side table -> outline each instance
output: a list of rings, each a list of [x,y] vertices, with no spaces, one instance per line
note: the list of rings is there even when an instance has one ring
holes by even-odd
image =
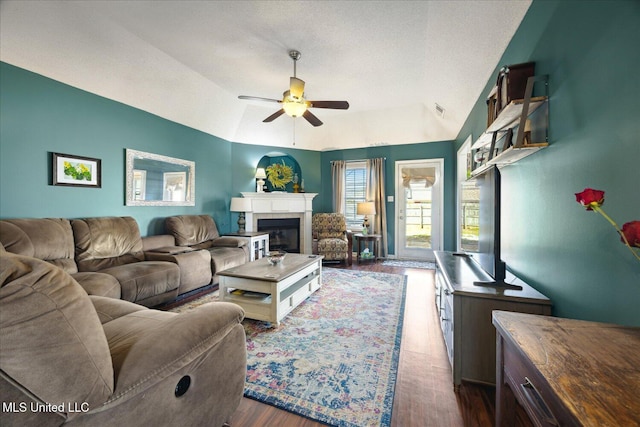
[[[258,231],[254,232],[248,232],[240,233],[236,232],[232,233],[225,233],[224,236],[231,236],[246,239],[248,245],[250,249],[250,261],[254,261],[261,258],[266,255],[269,251],[269,233],[262,231]]]
[[[361,261],[371,261],[376,262],[379,256],[379,248],[381,236],[380,234],[369,234],[355,233],[353,236],[356,242],[357,252],[357,261],[358,265]],[[370,243],[374,244],[373,245],[373,256],[370,258],[362,258],[362,252],[364,248],[368,248]]]

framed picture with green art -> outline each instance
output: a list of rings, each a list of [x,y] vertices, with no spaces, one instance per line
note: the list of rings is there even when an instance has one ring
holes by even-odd
[[[99,159],[80,156],[57,153],[52,153],[52,183],[56,186],[69,186],[101,188],[101,160]]]

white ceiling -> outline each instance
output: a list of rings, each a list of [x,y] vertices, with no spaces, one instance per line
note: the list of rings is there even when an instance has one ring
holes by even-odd
[[[532,1],[168,1],[1,1],[0,6],[0,60],[85,90],[118,101],[230,141],[269,146],[324,150],[451,140],[455,138]],[[293,48],[302,52],[296,75],[306,81],[305,96],[313,100],[348,100],[350,110],[312,109],[325,125],[315,128],[302,119],[283,116],[268,124],[261,121],[280,108],[275,104],[237,99],[238,94],[280,99],[293,73],[293,64],[287,53]],[[444,118],[436,114],[435,103],[445,108]]]

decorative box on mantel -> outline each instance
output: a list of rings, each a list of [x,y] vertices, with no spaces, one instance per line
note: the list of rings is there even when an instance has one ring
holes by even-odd
[[[246,192],[241,192],[242,196],[252,200],[252,211],[246,213],[246,231],[258,231],[258,219],[273,218],[300,218],[300,246],[303,253],[312,254],[312,233],[311,229],[312,219],[312,199],[317,196],[317,193],[297,193],[275,192],[268,193]]]

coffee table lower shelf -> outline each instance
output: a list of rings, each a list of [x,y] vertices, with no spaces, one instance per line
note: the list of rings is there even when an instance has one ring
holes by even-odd
[[[276,274],[271,277],[260,276],[248,277],[246,269],[243,277],[224,275],[225,271],[220,274],[220,300],[224,302],[230,302],[240,305],[245,311],[245,317],[256,320],[267,321],[279,326],[281,320],[307,298],[321,287],[321,272],[322,266],[321,261],[322,257],[319,257],[308,265],[302,265],[300,269],[285,277],[281,277]],[[244,291],[244,295],[235,295],[233,291],[240,293]],[[241,269],[231,273],[242,274]],[[292,258],[290,253],[286,258]],[[263,262],[261,259],[254,263]]]

